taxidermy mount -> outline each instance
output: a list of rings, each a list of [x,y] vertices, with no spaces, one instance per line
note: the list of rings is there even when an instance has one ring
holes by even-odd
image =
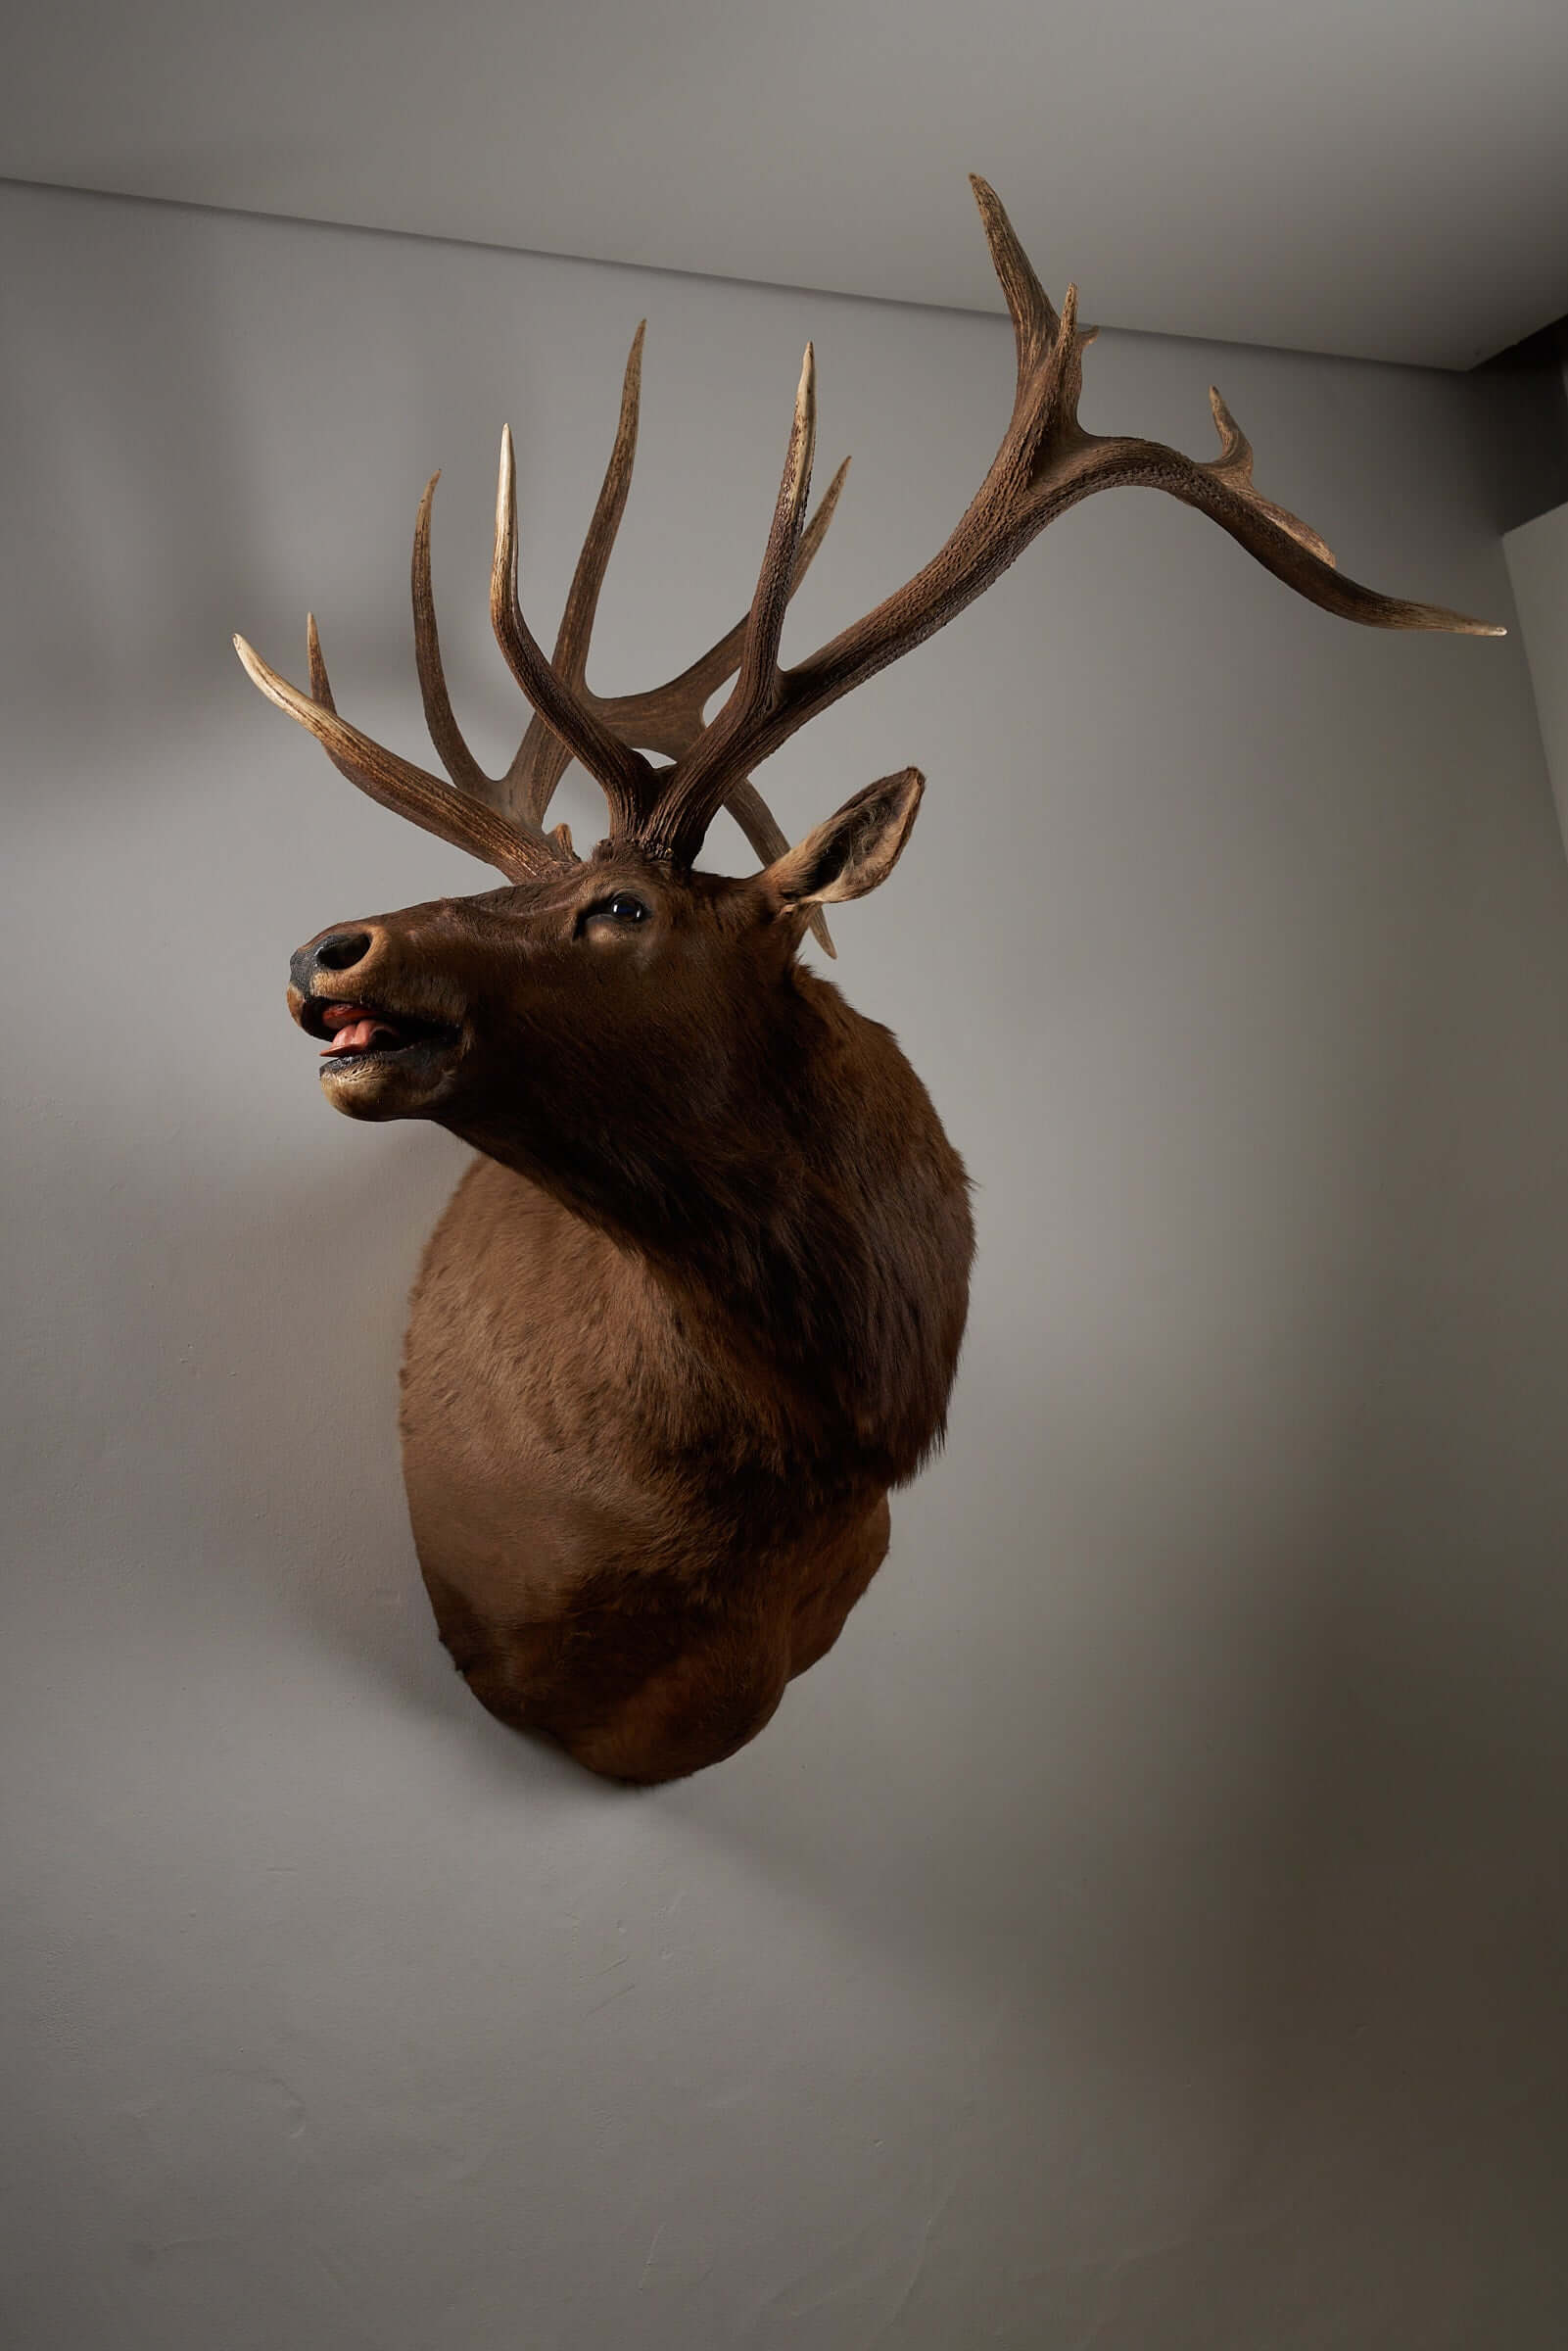
[[[491,596],[494,633],[534,715],[505,775],[483,773],[456,726],[444,677],[430,584],[431,480],[417,513],[412,567],[415,656],[426,720],[451,784],[382,747],[338,715],[311,618],[307,695],[235,641],[248,674],[370,796],[501,871],[504,887],[332,926],[293,955],[289,1009],[323,1046],[322,1090],[350,1118],[435,1120],[477,1152],[428,1245],[413,1294],[403,1371],[402,1453],[415,1544],[441,1636],[477,1700],[508,1725],[549,1736],[592,1772],[644,1784],[686,1775],[731,1754],[766,1725],[790,1678],[823,1657],[888,1550],[888,1491],[912,1478],[941,1438],[966,1318],[973,1236],[964,1167],[894,1037],[796,960],[808,928],[831,952],[822,911],[885,882],[915,825],[924,778],[910,767],[869,785],[790,847],[749,778],[806,721],[963,611],[1055,517],[1096,491],[1158,487],[1208,514],[1279,579],[1326,610],[1368,625],[1501,634],[1461,614],[1382,597],[1342,576],[1314,532],[1253,489],[1251,448],[1212,390],[1220,452],[1205,463],[1141,439],[1091,435],[1076,418],[1084,346],[1071,286],[1058,314],[989,186],[973,182],[1017,340],[1016,405],[995,460],[951,537],[920,573],[794,668],[778,664],[784,608],[828,528],[843,470],[806,523],[814,433],[814,360],[807,347],[780,493],[750,612],[686,672],[651,692],[603,697],[584,674],[596,601],[627,496],[636,437],[641,330],[634,341],[610,462],[548,660],[518,606],[512,444],[502,435]],[[603,788],[609,832],[587,858],[546,817],[572,756]],[[694,862],[719,808],[731,810],[762,863],[747,880],[703,873]],[[705,704],[732,675],[736,686],[711,720]]]

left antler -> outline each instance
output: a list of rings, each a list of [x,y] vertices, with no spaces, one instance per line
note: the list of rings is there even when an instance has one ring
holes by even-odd
[[[1015,329],[1019,375],[1013,415],[995,459],[963,518],[937,554],[904,586],[792,670],[779,668],[780,582],[788,574],[803,496],[802,448],[809,454],[810,352],[779,504],[750,617],[739,678],[731,697],[689,751],[665,777],[643,835],[647,845],[682,862],[690,860],[736,771],[756,767],[816,714],[932,634],[983,592],[1051,521],[1096,491],[1128,486],[1159,487],[1208,514],[1281,580],[1331,613],[1372,626],[1500,635],[1501,629],[1447,609],[1381,596],[1341,575],[1324,542],[1300,520],[1252,487],[1252,451],[1216,391],[1210,391],[1221,451],[1205,463],[1144,439],[1093,436],[1077,422],[1082,352],[1097,330],[1076,326],[1076,287],[1069,287],[1061,315],[1050,303],[992,188],[976,175],[971,179]]]
[[[232,641],[251,681],[272,701],[317,737],[338,770],[374,799],[431,833],[493,865],[516,883],[546,875],[575,861],[564,826],[548,837],[539,828],[513,823],[463,790],[457,790],[373,741],[337,714],[312,613],[308,620],[308,650],[312,693],[309,696],[273,671],[241,635]]]
[[[586,668],[598,600],[628,497],[637,441],[644,321],[637,329],[626,366],[616,437],[547,665],[522,618],[516,596],[515,506],[510,434],[503,434],[492,583],[492,616],[502,650],[536,709],[505,773],[492,777],[474,756],[455,718],[445,677],[431,576],[431,512],[439,472],[427,484],[416,518],[410,578],[416,664],[427,727],[454,790],[353,729],[335,710],[312,616],[309,623],[310,696],[287,684],[239,638],[234,641],[250,676],[270,698],[315,734],[343,773],[378,800],[518,879],[572,856],[567,830],[544,831],[550,800],[574,753],[599,778],[608,797],[614,834],[634,839],[658,796],[659,775],[639,752],[652,749],[676,760],[702,736],[706,702],[737,669],[751,616],[743,616],[705,653],[668,684],[638,694],[601,697],[587,685]],[[722,798],[765,865],[783,853],[788,841],[748,777],[732,777]],[[799,543],[784,600],[797,589],[832,519],[848,465],[843,461]],[[833,948],[819,908],[811,925],[830,955]]]

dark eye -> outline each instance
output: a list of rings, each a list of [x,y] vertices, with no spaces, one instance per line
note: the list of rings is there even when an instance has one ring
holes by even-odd
[[[646,919],[649,910],[643,901],[630,891],[619,891],[593,910],[594,915],[604,915],[619,922],[640,923]]]

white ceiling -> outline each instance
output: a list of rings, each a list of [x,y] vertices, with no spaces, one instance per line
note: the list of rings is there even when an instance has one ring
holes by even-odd
[[[272,0],[258,9],[192,0],[51,0],[13,24],[0,75],[0,175],[968,309],[999,308],[964,174],[975,168],[994,181],[1049,286],[1078,278],[1086,316],[1117,326],[1464,368],[1568,312],[1568,7],[1563,0],[1114,0],[1068,8],[1019,0]]]

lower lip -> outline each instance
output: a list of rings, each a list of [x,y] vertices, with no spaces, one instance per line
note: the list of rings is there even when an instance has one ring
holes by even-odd
[[[419,1048],[415,1046],[378,1050],[372,1048],[336,1054],[328,1053],[321,1057],[321,1074],[336,1073],[350,1074],[373,1066],[388,1066],[413,1055]]]
[[[436,1060],[447,1057],[456,1049],[451,1040],[417,1039],[401,1046],[336,1054],[328,1053],[322,1056],[319,1065],[320,1077],[356,1075],[370,1069],[413,1064],[422,1060]]]

